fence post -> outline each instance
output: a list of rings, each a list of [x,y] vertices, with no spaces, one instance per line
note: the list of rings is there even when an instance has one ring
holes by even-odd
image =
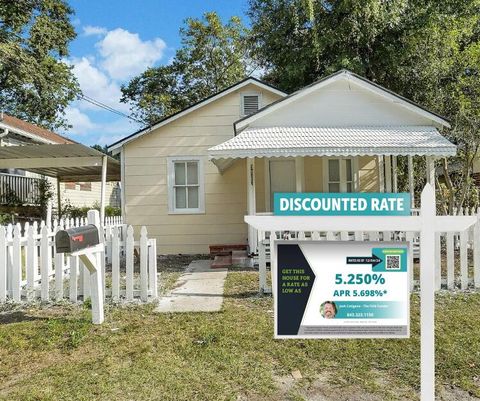
[[[49,253],[50,252],[48,240],[48,236],[49,230],[47,226],[44,226],[41,231],[41,241],[40,252],[41,262],[40,266],[41,276],[41,297],[42,301],[48,301],[49,297],[49,278],[50,268],[49,264],[51,259]]]
[[[467,247],[468,237],[467,239],[468,230],[465,230],[460,233],[460,275],[461,289],[466,289],[468,286],[468,258]]]
[[[35,270],[37,255],[37,250],[35,241],[34,236],[34,229],[33,225],[28,227],[27,238],[26,266],[27,292],[27,299],[31,300],[35,298],[35,287],[34,289],[35,281]]]
[[[0,302],[4,302],[6,300],[7,290],[7,254],[6,235],[6,231],[4,227],[0,225]]]
[[[421,265],[420,271],[421,311],[421,400],[434,400],[435,386],[434,368],[435,354],[434,328],[435,284],[435,272],[434,268],[435,260],[435,234],[434,230],[435,224],[435,195],[433,187],[427,183],[421,194],[421,213],[420,211],[421,222],[420,245],[421,257],[420,261]]]
[[[134,248],[133,227],[128,225],[126,240],[126,297],[127,301],[133,301],[133,280],[134,258]]]
[[[266,286],[267,275],[266,260],[266,246],[263,240],[262,242],[259,242],[259,289],[260,293],[264,293]]]
[[[148,271],[147,267],[148,259],[148,247],[147,230],[145,226],[142,226],[140,236],[140,289],[141,287],[140,296],[142,301],[145,302],[148,300]]]
[[[13,245],[12,276],[12,297],[15,302],[20,302],[21,298],[21,275],[22,271],[21,256],[21,230],[18,224],[14,229]]]
[[[446,238],[446,248],[447,270],[447,288],[450,290],[454,288],[454,232],[448,232]]]
[[[39,234],[38,223],[35,221],[32,226],[33,226],[33,232],[35,248],[34,267],[33,265],[34,277],[34,281],[36,281],[40,279],[40,275],[38,267],[39,267],[38,250],[39,249],[37,239],[40,239]]]
[[[477,220],[474,226],[473,236],[474,258],[473,262],[474,264],[474,288],[480,288],[480,213],[477,213],[476,216]]]
[[[69,298],[71,302],[77,302],[78,296],[78,283],[77,283],[79,268],[79,257],[77,256],[73,256],[71,257],[70,258],[70,275],[69,294]]]
[[[105,252],[104,250],[101,252],[99,252],[95,255],[97,266],[99,270],[98,274],[100,275],[100,286],[102,290],[102,294],[100,294],[103,299],[105,299],[106,286],[105,273]],[[87,213],[87,220],[88,224],[91,224],[96,226],[98,230],[99,236],[99,242],[104,245],[104,235],[103,226],[101,225],[100,216],[98,210],[89,210]]]
[[[64,254],[62,253],[57,253],[56,250],[55,242],[54,240],[53,248],[55,252],[55,256],[54,260],[55,266],[55,297],[57,301],[63,300],[63,284]],[[60,225],[56,227],[55,234],[59,231],[64,227]],[[59,223],[64,223],[61,219]]]
[[[111,243],[112,268],[112,298],[115,302],[120,298],[120,258],[119,235],[118,237],[119,232],[118,227],[114,226],[112,230]]]
[[[7,265],[7,294],[12,295],[11,290],[12,292],[12,288],[13,282],[12,284],[13,256],[13,225],[9,223],[7,227],[6,238],[7,244],[6,248],[7,260],[6,267]]]
[[[157,262],[156,243],[156,239],[150,239],[150,245],[149,250],[150,254],[149,267],[149,273],[151,290],[151,294],[152,298],[157,298],[158,294],[157,271]]]

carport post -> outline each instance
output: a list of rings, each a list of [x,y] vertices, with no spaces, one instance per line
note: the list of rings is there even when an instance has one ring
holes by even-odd
[[[57,176],[57,183],[56,181],[57,187],[57,208],[58,220],[60,220],[61,216],[61,186],[60,188],[61,183],[59,178]]]
[[[102,166],[101,187],[101,193],[100,214],[100,225],[104,227],[105,219],[105,208],[106,186],[107,166],[107,162],[108,158],[105,154],[102,158]]]

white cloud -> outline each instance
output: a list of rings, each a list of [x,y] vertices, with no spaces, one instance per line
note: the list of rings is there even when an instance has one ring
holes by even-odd
[[[103,59],[101,65],[113,79],[124,80],[142,72],[147,68],[162,58],[164,49],[166,48],[165,42],[159,38],[152,40],[142,41],[138,34],[130,32],[121,28],[116,29],[108,32],[103,39],[96,44],[99,52]]]
[[[133,76],[142,72],[148,67],[152,66],[163,57],[166,44],[162,39],[158,38],[152,40],[142,41],[139,35],[120,28],[110,31],[98,26],[83,26],[83,36],[98,37],[94,48],[95,52],[81,57],[75,57],[64,61],[70,65],[84,95],[109,106],[128,115],[130,111],[128,104],[120,103],[121,93],[120,86]],[[79,141],[88,144],[110,144],[130,133],[140,129],[140,125],[126,118],[117,116],[84,100],[80,100],[75,102],[66,109],[66,118],[73,127],[67,134],[77,137]]]
[[[84,113],[82,113],[79,109],[75,107],[70,106],[65,109],[65,115],[69,123],[73,126],[68,132],[69,134],[80,135],[84,135],[89,133],[93,129],[95,129],[95,124],[90,120],[89,116]]]
[[[107,33],[107,29],[103,27],[87,25],[83,27],[83,32],[84,36],[102,36],[106,34]]]
[[[129,109],[128,105],[120,102],[121,94],[120,85],[116,82],[112,80],[103,72],[95,66],[95,60],[92,58],[83,57],[80,59],[75,59],[70,62],[73,64],[73,71],[78,80],[83,93],[85,95],[118,110],[128,113]],[[81,106],[84,109],[100,110],[99,108],[84,101]]]

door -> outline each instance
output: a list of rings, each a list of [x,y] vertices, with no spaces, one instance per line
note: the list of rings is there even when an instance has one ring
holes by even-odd
[[[280,159],[276,160],[269,160],[270,182],[270,210],[273,210],[274,193],[279,192],[296,192],[296,178],[295,161],[293,160]]]

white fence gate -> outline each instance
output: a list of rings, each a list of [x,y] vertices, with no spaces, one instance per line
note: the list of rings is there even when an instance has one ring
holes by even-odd
[[[78,257],[55,253],[55,235],[58,230],[81,226],[89,223],[85,218],[54,221],[51,229],[44,224],[33,224],[0,226],[0,303],[9,300],[16,302],[39,300],[47,301],[68,299],[73,302],[90,297],[88,273]],[[115,301],[123,300],[133,301],[137,298],[144,302],[157,297],[157,275],[156,240],[148,238],[146,227],[141,227],[139,239],[135,239],[133,227],[124,225],[119,217],[106,218],[106,226],[100,228],[101,238],[105,246],[105,254],[100,259],[102,273],[103,295]],[[136,264],[140,269],[135,270]]]

